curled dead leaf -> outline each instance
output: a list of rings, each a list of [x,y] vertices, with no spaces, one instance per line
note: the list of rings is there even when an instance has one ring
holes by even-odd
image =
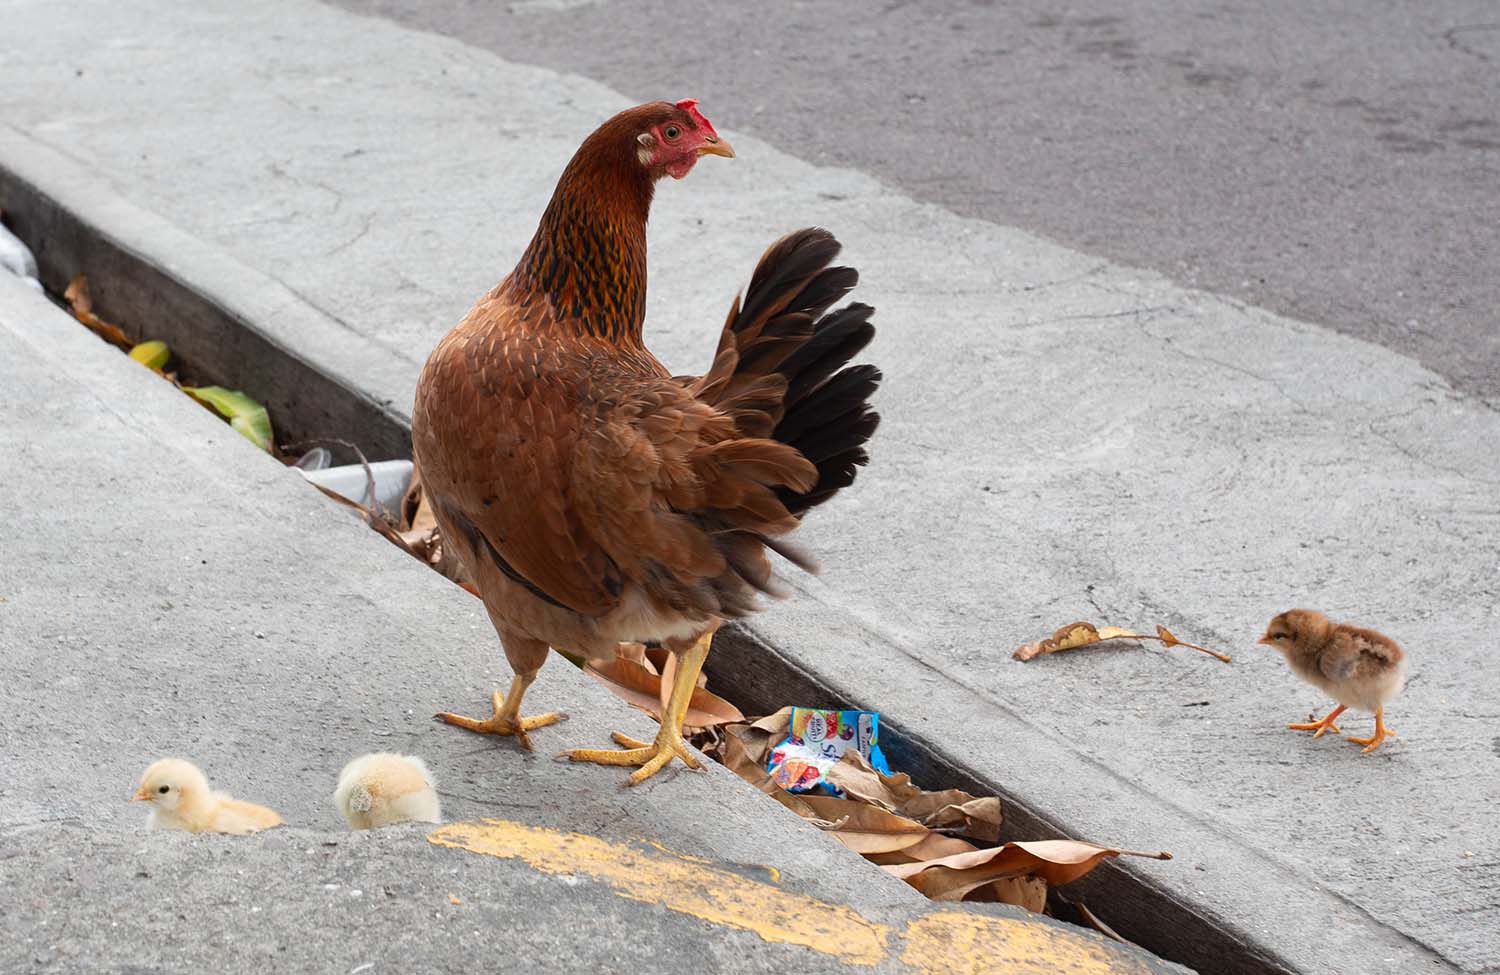
[[[885,854],[915,846],[931,835],[928,829],[911,819],[859,801],[809,793],[795,794],[778,789],[775,798],[807,820],[821,822],[823,828],[847,847],[861,854]]]
[[[1232,659],[1229,655],[1201,646],[1182,641],[1164,627],[1156,625],[1156,635],[1137,633],[1120,627],[1108,626],[1100,628],[1086,621],[1082,621],[1069,624],[1056,630],[1052,636],[1043,640],[1021,645],[1013,653],[1014,659],[1026,661],[1042,655],[1117,639],[1142,640],[1160,640],[1166,647],[1183,646],[1211,655],[1227,663]]]
[[[960,853],[923,862],[887,865],[882,868],[894,876],[900,877],[932,899],[941,900],[960,900],[985,885],[1007,877],[1036,877],[1053,886],[1067,884],[1089,872],[1103,859],[1123,855],[1149,855],[1073,840],[1010,842],[999,847]],[[1159,858],[1169,858],[1168,854],[1154,854]]]
[[[623,700],[660,720],[663,712],[662,698],[664,678],[632,660],[618,657],[603,663],[590,660],[584,668],[585,672],[597,679]],[[683,723],[685,728],[699,728],[744,721],[744,716],[733,705],[699,686],[693,691]]]
[[[1001,802],[995,797],[977,797],[958,789],[927,791],[916,786],[905,773],[886,774],[873,769],[858,750],[850,750],[824,775],[827,780],[849,796],[910,818],[933,830],[951,831],[980,841],[991,842],[998,840],[1002,816]]]
[[[85,275],[81,273],[74,277],[65,290],[64,297],[76,319],[102,338],[128,352],[133,344],[119,327],[103,320],[94,314],[91,297]]]

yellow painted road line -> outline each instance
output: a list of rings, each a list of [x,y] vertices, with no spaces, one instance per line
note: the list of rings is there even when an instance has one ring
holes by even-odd
[[[746,876],[702,858],[677,853],[650,841],[657,853],[633,844],[495,819],[448,824],[427,835],[433,844],[506,859],[519,859],[538,871],[555,875],[584,875],[608,886],[621,896],[755,934],[769,942],[800,945],[863,967],[891,958],[891,930],[844,905],[832,904]],[[939,908],[910,922],[899,936],[899,962],[919,975],[1002,973],[1009,975],[1152,975],[1150,965],[1102,941],[1051,924]]]
[[[1045,923],[944,909],[910,921],[902,935],[905,944],[899,959],[920,975],[983,975],[987,973],[1022,975],[1150,975],[1151,967],[1108,945]]]
[[[504,820],[489,819],[449,824],[428,835],[432,843],[503,858],[519,858],[532,867],[548,874],[582,874],[603,882],[623,896],[733,928],[754,932],[766,941],[801,945],[855,964],[873,965],[887,957],[888,927],[871,922],[847,906],[834,905],[749,878],[698,859],[666,851],[659,855],[591,836],[529,826]]]

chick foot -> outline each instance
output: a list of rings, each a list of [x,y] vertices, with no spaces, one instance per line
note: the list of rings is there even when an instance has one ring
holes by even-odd
[[[1362,749],[1362,753],[1368,753],[1377,748],[1386,737],[1396,737],[1396,733],[1383,724],[1383,709],[1376,711],[1376,725],[1374,734],[1367,738],[1360,738],[1353,736],[1345,736],[1347,741],[1367,746]]]
[[[529,751],[533,747],[527,732],[565,720],[569,716],[563,712],[551,712],[530,716],[520,716],[519,709],[521,695],[513,683],[511,693],[503,697],[497,689],[492,696],[493,715],[486,719],[476,719],[448,712],[437,713],[435,717],[444,722],[476,733],[514,736],[522,747]]]
[[[1347,709],[1344,705],[1340,705],[1319,721],[1308,723],[1288,723],[1287,728],[1297,730],[1315,730],[1314,738],[1320,737],[1329,730],[1341,734],[1341,730],[1334,720]]]
[[[641,766],[629,776],[629,785],[636,785],[646,780],[668,765],[674,756],[681,758],[686,765],[694,769],[702,769],[702,764],[691,752],[678,731],[664,724],[654,743],[646,743],[619,732],[613,732],[611,738],[625,750],[597,749],[573,749],[560,753],[571,761],[617,766]]]

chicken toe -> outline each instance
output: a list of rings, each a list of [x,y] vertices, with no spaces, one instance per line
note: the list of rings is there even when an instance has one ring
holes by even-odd
[[[1314,738],[1320,737],[1329,730],[1341,734],[1341,730],[1334,720],[1347,709],[1344,705],[1340,705],[1319,721],[1306,723],[1288,723],[1287,728],[1297,730],[1315,730]]]
[[[1361,751],[1366,754],[1376,749],[1386,737],[1395,737],[1396,733],[1383,724],[1383,708],[1376,710],[1376,725],[1374,733],[1369,738],[1361,738],[1353,736],[1345,736],[1347,741],[1367,746]]]
[[[640,766],[629,778],[629,785],[636,785],[648,779],[670,763],[673,757],[679,757],[692,769],[702,769],[702,764],[692,753],[682,737],[682,723],[711,641],[711,631],[699,638],[692,647],[681,655],[673,679],[667,708],[655,741],[649,744],[618,732],[611,733],[613,740],[624,749],[573,749],[560,753],[571,761],[623,766],[632,765]]]
[[[526,732],[564,720],[568,717],[567,713],[554,711],[530,716],[520,716],[520,704],[525,691],[531,682],[518,675],[514,679],[509,692],[503,697],[497,689],[492,696],[493,714],[488,719],[476,719],[448,712],[441,712],[434,715],[438,720],[477,733],[514,736],[520,745],[527,750],[532,750],[532,744]]]
[[[572,749],[561,753],[571,761],[624,766],[633,765],[640,766],[629,778],[629,785],[635,785],[649,778],[668,765],[674,756],[679,757],[692,769],[702,769],[702,764],[692,753],[678,730],[674,730],[664,723],[654,743],[645,743],[618,732],[612,733],[612,738],[625,750],[601,749]]]

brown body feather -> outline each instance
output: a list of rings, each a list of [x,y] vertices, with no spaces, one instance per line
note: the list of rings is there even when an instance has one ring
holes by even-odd
[[[765,253],[743,298],[730,310],[712,367],[703,377],[672,377],[641,343],[646,281],[645,227],[653,180],[635,159],[638,126],[674,107],[657,102],[612,119],[585,142],[562,177],[533,240],[514,272],[477,304],[434,350],[419,381],[413,418],[414,449],[444,537],[455,539],[517,672],[536,670],[550,645],[597,657],[610,657],[619,640],[660,641],[676,647],[725,619],[753,611],[755,592],[775,590],[767,545],[810,565],[780,538],[797,526],[803,513],[851,482],[878,419],[867,402],[880,376],[871,366],[845,366],[874,336],[866,305],[827,312],[858,280],[852,269],[830,267],[839,245],[821,229],[790,234]]]
[[[1408,659],[1397,641],[1377,631],[1344,623],[1335,623],[1322,613],[1305,609],[1293,609],[1274,617],[1261,641],[1281,651],[1293,671],[1302,679],[1322,689],[1343,705],[1373,712],[1401,691],[1405,681]]]

